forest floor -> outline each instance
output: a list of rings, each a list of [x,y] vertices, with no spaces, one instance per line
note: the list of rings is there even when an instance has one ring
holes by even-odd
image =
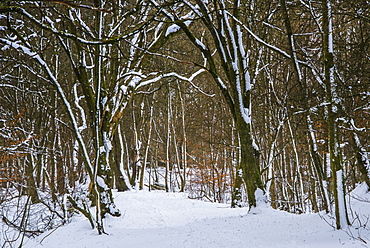
[[[69,224],[43,234],[34,239],[26,240],[23,247],[30,248],[82,248],[86,247],[93,248],[164,248],[169,247],[210,248],[214,247],[287,248],[329,248],[348,247],[355,248],[370,247],[370,234],[369,227],[363,226],[356,229],[356,223],[350,228],[343,230],[336,230],[329,224],[333,220],[323,214],[305,214],[297,215],[272,209],[266,205],[248,213],[246,208],[231,209],[227,204],[212,203],[189,199],[185,193],[175,193],[136,191],[115,194],[115,200],[122,213],[121,217],[108,217],[105,221],[105,230],[109,235],[98,235],[96,230],[92,230],[87,220],[81,216],[75,216]],[[366,225],[369,220],[370,212],[370,194],[365,192],[364,187],[358,187],[354,192],[355,196],[351,201],[351,213],[357,213],[357,217],[361,218],[361,225]],[[363,201],[358,198],[367,199]]]

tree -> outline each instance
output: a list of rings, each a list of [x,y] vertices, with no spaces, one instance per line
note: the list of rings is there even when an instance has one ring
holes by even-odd
[[[236,124],[241,152],[237,173],[241,173],[247,190],[248,201],[250,208],[257,205],[255,194],[258,188],[264,192],[258,158],[259,154],[252,135],[251,96],[252,86],[248,70],[247,59],[248,59],[243,40],[243,33],[238,19],[243,8],[243,4],[239,0],[231,4],[223,1],[217,1],[207,4],[202,1],[196,1],[196,5],[186,1],[182,1],[178,4],[189,12],[181,18],[177,13],[173,15],[170,9],[174,9],[178,7],[172,6],[165,8],[167,6],[161,6],[155,1],[148,1],[155,7],[163,13],[167,20],[174,23],[170,28],[168,32],[179,27],[184,33],[192,44],[196,47],[203,57],[205,62],[204,66],[198,61],[197,65],[207,70],[210,74],[229,107],[231,113]],[[241,200],[240,185],[235,185],[235,192],[233,202],[234,207]],[[207,36],[198,31],[201,27],[207,30]],[[193,23],[194,29],[189,26],[189,22]],[[205,38],[208,43],[201,41]]]

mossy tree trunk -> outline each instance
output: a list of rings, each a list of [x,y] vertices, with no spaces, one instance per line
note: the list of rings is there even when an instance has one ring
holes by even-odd
[[[236,121],[236,125],[239,136],[240,149],[240,153],[239,170],[237,173],[240,177],[240,169],[242,178],[246,186],[246,192],[247,194],[249,207],[256,207],[257,203],[257,199],[255,197],[255,193],[258,188],[264,191],[264,186],[262,182],[261,175],[259,160],[259,153],[258,149],[255,145],[253,139],[251,131],[251,124],[245,122],[241,116],[237,116]],[[241,193],[239,186],[233,190],[235,190],[233,195],[234,197],[233,202],[237,202],[240,201]],[[235,177],[238,178],[238,175]]]

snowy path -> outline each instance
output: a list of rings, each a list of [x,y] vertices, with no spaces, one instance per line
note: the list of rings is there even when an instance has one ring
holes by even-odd
[[[106,222],[106,230],[110,235],[97,235],[96,231],[90,229],[88,221],[81,217],[76,217],[72,223],[58,229],[44,239],[40,245],[31,240],[24,246],[28,248],[55,248],[59,247],[78,248],[88,247],[93,248],[164,248],[169,247],[210,248],[214,247],[287,248],[301,247],[306,248],[336,248],[341,247],[360,248],[367,247],[357,241],[353,241],[342,231],[335,231],[316,214],[294,215],[266,208],[262,209],[259,214],[247,214],[245,209],[230,209],[227,205],[209,203],[187,199],[186,194],[175,194],[159,192],[127,192],[116,195],[116,202],[124,214],[119,218],[108,218]],[[36,241],[40,242],[48,233],[38,237]]]

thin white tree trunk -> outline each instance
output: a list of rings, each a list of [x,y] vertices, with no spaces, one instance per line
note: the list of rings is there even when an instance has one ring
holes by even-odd
[[[169,179],[170,169],[170,156],[169,152],[171,139],[171,119],[172,109],[171,94],[170,89],[168,86],[169,91],[168,96],[168,104],[167,123],[167,131],[166,150],[166,161],[165,180],[165,186],[166,192],[169,192],[170,191],[171,183],[171,176]]]

